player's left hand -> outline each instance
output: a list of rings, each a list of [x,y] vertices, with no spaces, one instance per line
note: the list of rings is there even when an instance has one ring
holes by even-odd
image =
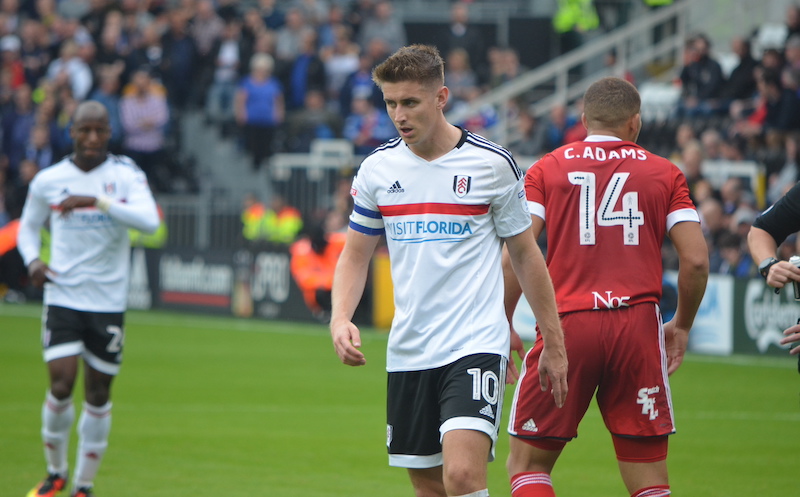
[[[96,202],[96,197],[90,196],[70,195],[59,204],[59,208],[61,212],[61,216],[64,217],[68,216],[75,208],[93,207]]]
[[[672,374],[679,368],[683,361],[688,344],[689,330],[680,328],[676,326],[674,320],[664,324],[665,342],[667,361],[668,375]]]
[[[515,350],[522,363],[524,366],[525,350],[522,339],[512,326],[510,330],[510,349],[509,358],[507,366],[506,379],[506,384],[512,385],[518,380],[520,375],[513,356]]]

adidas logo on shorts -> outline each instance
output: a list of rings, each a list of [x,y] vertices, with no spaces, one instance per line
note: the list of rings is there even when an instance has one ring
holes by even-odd
[[[494,419],[495,417],[493,410],[491,406],[491,405],[488,404],[482,408],[479,412],[479,413],[483,415],[491,418]]]
[[[526,431],[533,432],[538,432],[538,428],[536,424],[532,418],[531,418],[523,424],[522,429]]]

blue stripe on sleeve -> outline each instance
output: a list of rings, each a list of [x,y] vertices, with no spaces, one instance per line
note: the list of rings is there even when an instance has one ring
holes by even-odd
[[[352,229],[366,235],[375,236],[379,236],[385,234],[385,228],[376,229],[363,226],[352,221],[350,221],[349,226]]]

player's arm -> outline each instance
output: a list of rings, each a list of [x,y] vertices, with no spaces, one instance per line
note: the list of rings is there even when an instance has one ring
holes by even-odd
[[[330,328],[334,346],[337,354],[343,363],[352,366],[364,365],[366,361],[363,353],[359,350],[361,343],[359,330],[352,322],[352,318],[363,294],[366,283],[370,261],[380,237],[376,236],[363,234],[352,229],[348,229],[346,241],[335,270],[332,289],[332,308]]]
[[[524,345],[519,335],[513,327],[513,317],[520,299],[523,294],[522,289],[513,268],[507,246],[504,243],[502,255],[502,264],[504,280],[504,306],[511,333],[511,354],[516,351],[520,359],[524,360],[525,352]],[[506,382],[511,385],[518,379],[519,373],[517,369],[512,356],[510,354],[509,359],[509,369],[507,373]],[[544,222],[539,216],[531,215],[534,237],[537,239],[544,227]]]
[[[782,288],[790,281],[795,280],[800,281],[800,270],[787,261],[780,261],[770,265],[771,259],[776,258],[777,248],[789,235],[800,230],[800,182],[791,189],[770,208],[757,218],[750,230],[747,239],[748,245],[753,261],[762,268],[766,268],[765,277],[768,285],[778,289]]]
[[[505,239],[510,261],[522,289],[535,315],[544,346],[539,363],[542,390],[546,391],[549,382],[556,403],[559,407],[563,406],[567,393],[567,374],[568,364],[563,333],[557,311],[554,288],[542,253],[537,244],[532,229],[527,229],[519,234]]]
[[[698,222],[686,221],[675,224],[669,231],[669,235],[677,251],[679,259],[678,282],[678,299],[676,312],[672,320],[664,325],[668,365],[668,373],[671,374],[677,370],[681,364],[688,344],[688,335],[701,302],[705,291],[709,270],[708,251],[707,246]]]
[[[17,247],[28,270],[29,275],[34,286],[41,288],[44,283],[51,280],[48,275],[52,274],[47,264],[39,258],[41,246],[41,229],[50,214],[50,208],[44,199],[36,194],[39,184],[35,182],[30,186],[30,193],[25,202],[20,220],[19,229],[17,236]]]

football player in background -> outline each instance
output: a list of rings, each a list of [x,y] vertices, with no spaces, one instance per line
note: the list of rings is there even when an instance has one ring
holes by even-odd
[[[526,173],[525,188],[536,237],[547,227],[547,263],[554,285],[568,353],[570,394],[562,410],[539,387],[540,339],[528,353],[514,399],[509,423],[510,453],[507,463],[514,497],[554,497],[551,472],[566,443],[577,435],[577,428],[596,391],[600,411],[612,438],[622,478],[633,497],[662,497],[670,494],[666,461],[668,435],[674,432],[672,405],[668,377],[681,365],[688,342],[688,335],[704,293],[708,272],[708,251],[683,173],[671,163],[634,144],[641,128],[640,97],[635,87],[621,78],[604,78],[592,84],[585,93],[582,121],[588,132],[587,139],[562,146],[535,163]],[[674,318],[662,326],[659,308],[662,286],[661,247],[665,233],[671,238],[679,256],[678,301]],[[512,315],[521,293],[509,265],[505,263],[507,316]]]
[[[97,101],[85,101],[77,107],[70,130],[75,153],[35,175],[21,217],[18,245],[33,284],[44,289],[42,340],[50,381],[42,411],[42,432],[48,476],[28,493],[28,497],[51,497],[67,486],[69,437],[75,416],[72,394],[79,367],[79,358],[83,358],[85,397],[77,428],[79,438],[77,459],[72,484],[74,497],[91,497],[93,481],[107,446],[111,422],[110,385],[121,365],[124,336],[124,313],[126,309],[130,260],[129,227],[152,234],[159,226],[159,214],[144,173],[128,157],[109,155],[108,148],[111,132],[107,109]],[[51,255],[49,265],[40,259],[40,228],[49,220],[51,233]]]

